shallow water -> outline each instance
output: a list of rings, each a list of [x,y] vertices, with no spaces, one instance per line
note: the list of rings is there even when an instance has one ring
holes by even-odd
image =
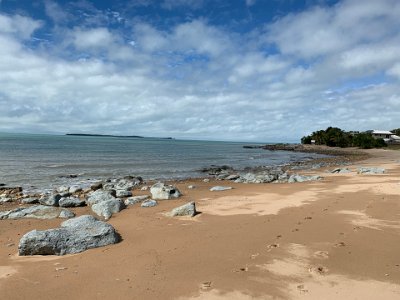
[[[247,149],[242,147],[247,143],[204,141],[178,140],[147,138],[86,137],[78,136],[35,135],[30,134],[0,134],[0,182],[8,185],[35,186],[42,188],[82,181],[129,175],[141,176],[146,179],[164,179],[169,178],[178,179],[201,176],[200,169],[212,165],[228,165],[240,170],[246,167],[265,166],[274,166],[318,156],[313,154],[278,151],[273,152],[260,149]],[[77,178],[70,179],[62,177],[71,174],[79,174]]]

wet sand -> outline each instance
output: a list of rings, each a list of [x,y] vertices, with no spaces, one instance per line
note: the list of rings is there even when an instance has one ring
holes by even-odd
[[[206,183],[200,180],[183,181],[175,184],[185,195],[177,200],[159,201],[159,205],[152,208],[142,208],[137,205],[131,206],[112,217],[109,221],[124,239],[118,244],[61,257],[51,256],[20,257],[16,254],[20,236],[31,230],[57,227],[63,220],[0,220],[0,294],[3,299],[222,299],[400,299],[400,151],[369,150],[370,158],[347,167],[353,171],[348,174],[331,174],[322,169],[306,173],[323,175],[323,181],[288,184],[237,184],[224,181],[213,181]],[[195,201],[200,214],[192,218],[168,218],[163,214],[189,201]],[[386,167],[386,175],[360,175],[356,173],[358,166]],[[216,185],[229,185],[235,189],[210,193],[209,188]],[[79,215],[92,212],[87,208],[72,209]],[[197,188],[187,189],[192,184]]]

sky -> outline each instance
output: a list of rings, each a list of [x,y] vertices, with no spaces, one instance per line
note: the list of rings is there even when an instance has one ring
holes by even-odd
[[[348,130],[389,129],[400,128],[400,0],[230,0],[122,0],[110,1],[0,0],[0,132],[51,133],[93,133],[217,140],[275,142],[294,142],[311,132],[333,126]]]

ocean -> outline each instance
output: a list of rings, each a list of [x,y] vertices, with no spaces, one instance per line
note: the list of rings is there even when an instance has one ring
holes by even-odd
[[[198,170],[211,165],[228,165],[238,170],[242,170],[247,167],[266,166],[276,166],[319,156],[315,154],[278,151],[269,151],[261,149],[247,149],[242,147],[248,143],[185,140],[144,138],[130,138],[83,136],[20,134],[0,133],[0,182],[9,186],[20,186],[33,189],[38,188],[44,189],[62,185],[82,184],[84,182],[129,175],[140,176],[147,180],[180,179],[205,176]],[[72,174],[79,175],[75,178],[67,178]]]

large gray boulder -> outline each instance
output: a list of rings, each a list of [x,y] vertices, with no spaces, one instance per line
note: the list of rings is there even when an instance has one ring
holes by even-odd
[[[358,174],[366,174],[370,175],[383,174],[385,173],[385,169],[384,168],[374,167],[360,167],[358,170]]]
[[[74,217],[73,213],[65,209],[54,207],[39,205],[36,205],[24,208],[19,208],[12,210],[0,212],[0,219],[19,219],[24,218],[45,219],[63,218],[70,217]]]
[[[173,209],[169,214],[169,215],[173,217],[176,216],[190,216],[192,217],[196,215],[197,213],[196,209],[195,202],[191,202],[189,203],[188,203]]]
[[[59,200],[59,206],[62,207],[74,207],[85,206],[86,204],[86,202],[84,200],[80,199],[77,197],[69,196],[71,197],[64,197]]]
[[[27,233],[21,238],[18,249],[21,256],[34,255],[61,255],[77,253],[90,249],[117,243],[119,241],[119,237],[115,230],[111,225],[96,219],[93,216],[86,215],[65,221],[61,224],[61,228],[51,229],[42,231],[34,230]]]
[[[150,200],[146,200],[141,203],[141,207],[145,207],[145,208],[157,206],[158,205],[157,201],[156,201],[152,199],[148,199]]]
[[[87,203],[91,205],[99,203],[105,201],[111,200],[115,200],[115,191],[113,190],[101,190],[99,189],[95,191],[90,193],[87,198]]]
[[[160,182],[155,184],[150,188],[151,195],[152,193],[152,199],[157,200],[167,200],[177,198],[181,196],[181,194],[179,190],[175,187],[171,185],[166,185]]]
[[[92,205],[92,211],[96,213],[98,215],[103,217],[107,220],[115,213],[117,213],[126,207],[125,206],[121,199],[110,199],[112,200],[108,200],[97,203]]]
[[[59,194],[45,194],[40,197],[39,202],[40,204],[48,206],[59,206],[59,200],[61,199],[61,195]]]

